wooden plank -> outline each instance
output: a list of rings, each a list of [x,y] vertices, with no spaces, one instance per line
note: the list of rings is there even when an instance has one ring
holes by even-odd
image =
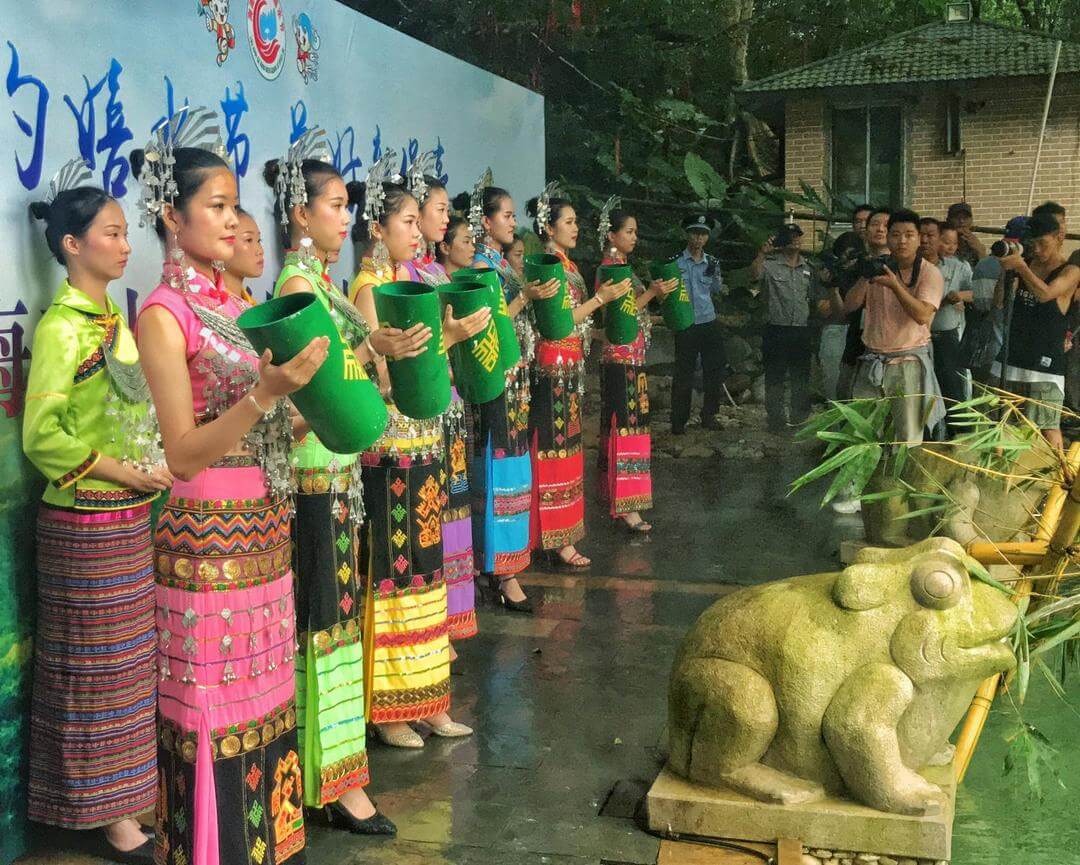
[[[678,841],[662,840],[657,865],[762,865],[763,860],[751,854],[731,849]],[[735,841],[733,842],[758,851],[771,857],[776,855],[775,845],[752,842]]]

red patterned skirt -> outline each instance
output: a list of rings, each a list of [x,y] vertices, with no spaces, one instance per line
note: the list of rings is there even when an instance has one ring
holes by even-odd
[[[579,541],[584,537],[583,459],[581,437],[581,420],[582,348],[580,338],[573,336],[563,340],[538,342],[531,374],[530,428],[533,481],[531,524],[532,545],[537,549],[556,550]]]

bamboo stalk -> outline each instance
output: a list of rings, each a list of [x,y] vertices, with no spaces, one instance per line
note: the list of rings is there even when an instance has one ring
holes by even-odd
[[[967,547],[968,554],[984,565],[1032,565],[1040,563],[1047,554],[1048,542],[1044,541],[1016,542],[1005,542],[997,543],[985,541],[974,541],[969,543]]]
[[[1056,546],[1066,554],[1058,559],[1053,570],[1062,569],[1068,560],[1067,548],[1072,542],[1080,523],[1080,484],[1073,484],[1080,462],[1080,442],[1074,442],[1069,448],[1061,482],[1048,492],[1036,534],[1036,542],[1047,544],[1048,552],[1042,564],[1030,566],[1044,572],[1056,543],[1072,525],[1072,535],[1067,543]],[[962,783],[989,713],[1001,677],[993,676],[983,682],[976,693],[957,739],[954,767],[958,784]],[[1017,583],[1012,599],[1024,610],[1032,588],[1032,580],[1028,578]]]

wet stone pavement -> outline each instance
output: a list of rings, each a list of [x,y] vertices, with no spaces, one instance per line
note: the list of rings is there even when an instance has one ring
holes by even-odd
[[[812,494],[785,499],[785,484],[811,464],[806,448],[791,448],[783,459],[748,461],[658,458],[654,461],[655,509],[649,516],[655,527],[651,536],[633,535],[612,525],[593,497],[588,498],[588,536],[580,548],[594,559],[590,572],[566,576],[539,565],[522,580],[539,608],[534,618],[481,608],[479,636],[458,646],[452,715],[476,728],[474,738],[455,741],[429,740],[422,751],[395,750],[369,740],[372,777],[369,793],[400,828],[396,840],[370,840],[311,825],[307,858],[308,865],[535,865],[653,865],[660,842],[638,829],[630,816],[634,796],[609,795],[614,788],[645,790],[663,762],[667,678],[677,645],[689,625],[714,599],[740,585],[836,567],[840,539],[859,535],[859,520],[820,511]],[[1001,768],[1009,717],[995,710],[959,802],[953,862],[972,865],[1080,862],[1080,840],[1071,794],[1047,783],[1047,799],[1041,804]],[[1031,714],[1063,751],[1060,766],[1065,783],[1080,784],[1080,759],[1068,750],[1077,715],[1044,692],[1032,701]],[[44,851],[27,863],[91,863],[97,860],[65,858]]]

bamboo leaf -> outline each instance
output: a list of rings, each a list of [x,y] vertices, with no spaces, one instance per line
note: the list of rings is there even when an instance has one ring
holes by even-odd
[[[965,560],[969,574],[982,582],[995,588],[1007,595],[1012,596],[1012,590],[1004,584],[992,577],[987,569],[978,561],[968,555]]]
[[[837,407],[844,417],[844,418],[859,435],[863,441],[873,441],[877,440],[879,431],[874,429],[866,417],[847,404],[841,403],[836,403]]]
[[[901,476],[909,455],[910,449],[904,445],[900,445],[893,454],[893,477],[898,478]]]
[[[860,446],[853,446],[838,452],[831,457],[792,482],[789,494],[794,492],[837,469],[858,456]]]
[[[1039,642],[1031,652],[1032,656],[1044,654],[1048,651],[1067,641],[1080,636],[1080,621],[1074,621],[1071,625],[1058,632],[1055,636]]]
[[[907,491],[902,489],[891,489],[889,490],[865,494],[860,497],[860,501],[867,503],[871,503],[907,495]]]
[[[946,505],[937,505],[913,510],[893,518],[897,521],[913,519],[919,517],[942,512],[946,510]]]

